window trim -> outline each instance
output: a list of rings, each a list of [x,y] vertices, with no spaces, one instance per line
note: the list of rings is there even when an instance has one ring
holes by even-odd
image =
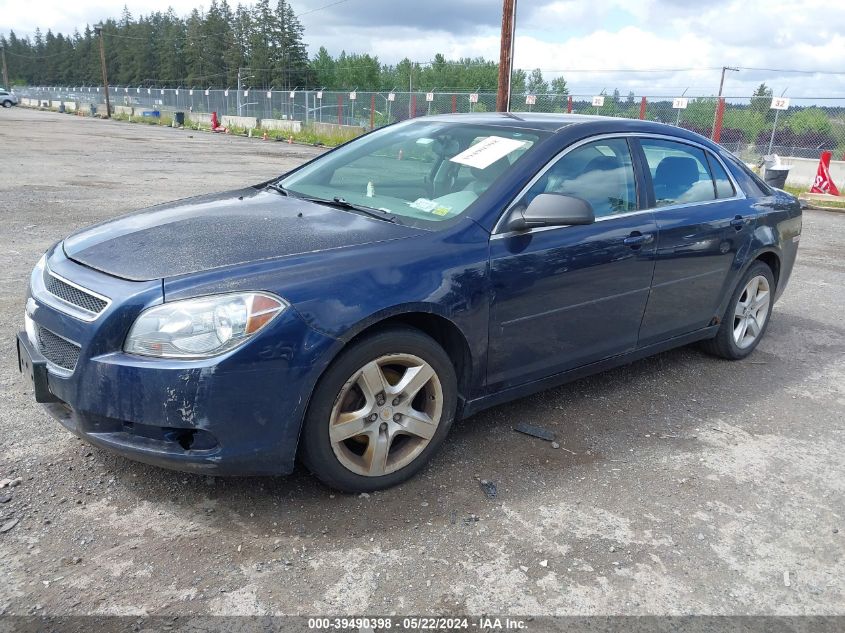
[[[748,198],[740,187],[734,176],[722,159],[714,152],[702,144],[696,142],[665,135],[638,133],[637,138],[642,160],[646,160],[641,141],[651,139],[662,140],[690,146],[701,150],[704,154],[713,187],[714,199],[657,206],[654,194],[654,186],[650,169],[646,164],[651,195],[654,200],[653,211],[657,212],[689,207],[689,206],[710,204],[718,202],[724,202]],[[717,198],[716,183],[710,163],[714,158],[719,161],[734,189],[734,196],[723,198]]]
[[[726,168],[720,163],[715,163],[722,168],[726,176],[728,176],[728,181],[731,185],[733,189],[733,195],[725,198],[719,198],[718,183],[713,167],[713,158],[716,156],[711,152],[705,152],[705,155],[708,162],[708,167],[711,173],[711,177],[713,181],[714,190],[714,194],[717,200],[724,200],[729,199],[735,196],[737,191]]]
[[[728,198],[716,198],[712,200],[682,203],[644,209],[623,213],[599,217],[594,221],[598,222],[647,213],[658,213],[664,211],[706,204],[721,203],[748,198],[739,185],[732,172],[718,154],[701,143],[669,135],[643,132],[619,132],[596,135],[582,139],[571,144],[556,154],[540,171],[535,174],[506,207],[494,226],[490,239],[501,239],[507,237],[529,235],[533,233],[569,228],[569,226],[552,226],[532,228],[525,231],[502,231],[506,218],[519,201],[557,162],[570,152],[584,145],[597,141],[618,138],[654,139],[671,141],[692,146],[703,150],[706,156],[713,156],[718,160],[727,174],[735,190],[735,196]],[[648,182],[642,183],[648,187],[651,198],[653,198],[653,184],[648,170]],[[629,143],[634,164],[642,159],[640,155],[634,156],[635,152]],[[638,147],[638,154],[642,152],[642,148]],[[635,166],[635,178],[637,174]]]

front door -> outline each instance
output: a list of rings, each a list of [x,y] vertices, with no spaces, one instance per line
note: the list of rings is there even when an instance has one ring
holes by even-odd
[[[638,197],[637,182],[627,139],[617,138],[589,142],[567,152],[548,168],[517,204],[525,204],[542,192],[566,193],[589,200],[597,217],[592,225],[536,229],[522,233],[495,233],[491,239],[491,275],[493,290],[489,338],[488,387],[502,389],[541,378],[634,349],[649,292],[654,265],[656,228],[652,212],[639,210],[646,202]]]

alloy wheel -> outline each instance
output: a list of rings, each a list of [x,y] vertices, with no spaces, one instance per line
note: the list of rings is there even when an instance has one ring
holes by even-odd
[[[742,293],[735,307],[733,333],[734,342],[740,349],[744,349],[752,345],[760,335],[768,317],[771,294],[768,280],[763,275],[758,275],[749,280]]]
[[[329,435],[333,452],[341,464],[347,469],[361,476],[377,477],[397,471],[414,461],[430,443],[440,423],[443,409],[443,390],[440,380],[432,366],[419,357],[409,354],[388,354],[369,362],[353,374],[340,391],[330,416]]]

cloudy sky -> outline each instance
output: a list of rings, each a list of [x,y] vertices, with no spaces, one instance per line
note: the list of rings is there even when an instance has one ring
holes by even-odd
[[[794,97],[845,96],[845,4],[840,0],[607,0],[519,0],[515,60],[518,68],[542,68],[548,79],[562,73],[575,94],[595,94],[604,89],[653,95],[707,95],[716,93],[722,65],[770,69],[826,71],[829,75],[751,70],[727,74],[725,94],[736,96],[747,95],[763,80],[776,91]],[[497,59],[502,0],[290,0],[305,27],[307,44],[313,53],[322,44],[332,52],[368,52],[391,64],[405,57],[425,63],[439,51],[451,58],[470,55]],[[30,35],[37,26],[67,33],[108,16],[118,16],[124,3],[99,0],[0,0],[0,30]],[[126,0],[132,15],[173,7],[178,14],[187,14],[201,0]]]

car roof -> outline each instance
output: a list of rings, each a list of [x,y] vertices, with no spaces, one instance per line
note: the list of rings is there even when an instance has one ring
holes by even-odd
[[[446,122],[520,128],[557,133],[584,127],[587,134],[618,133],[645,133],[666,135],[694,141],[705,145],[716,151],[720,151],[719,147],[706,138],[696,133],[674,125],[629,118],[563,113],[503,112],[490,112],[486,113],[462,113],[425,116],[413,120],[429,120]]]
[[[468,124],[476,124],[509,127],[516,126],[531,129],[547,131],[556,131],[561,128],[568,125],[611,118],[607,117],[585,115],[523,112],[489,112],[485,113],[467,113],[434,115],[418,118],[422,119],[447,122],[460,122]]]

